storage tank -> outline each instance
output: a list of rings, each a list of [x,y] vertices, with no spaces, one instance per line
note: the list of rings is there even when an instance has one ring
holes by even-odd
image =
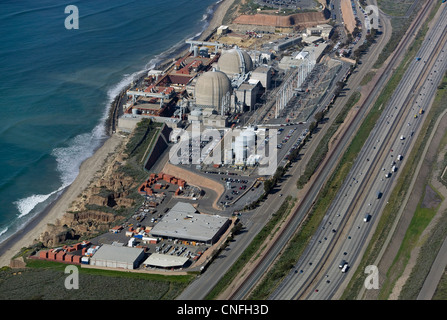
[[[198,57],[199,53],[199,49],[198,46],[194,46],[193,51],[194,57]]]

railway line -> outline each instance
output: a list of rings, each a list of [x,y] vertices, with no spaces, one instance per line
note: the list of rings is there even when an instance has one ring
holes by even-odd
[[[257,269],[253,271],[246,281],[232,297],[234,299],[242,299],[247,296],[250,291],[272,263],[282,250],[287,241],[291,238],[305,216],[312,206],[326,179],[335,165],[351,137],[354,133],[357,127],[366,113],[367,107],[377,95],[379,88],[383,87],[385,82],[393,71],[399,59],[395,58],[387,66],[377,85],[367,98],[364,106],[353,120],[353,122],[350,127],[341,138],[331,157],[329,157],[321,172],[316,178],[314,183],[311,187],[308,194],[301,200],[301,205],[294,214],[294,217],[276,244],[264,258]],[[395,52],[394,58],[401,56],[413,37],[415,32],[420,26],[429,11],[429,5],[420,12],[411,28],[399,45]],[[276,294],[272,294],[274,300]]]
[[[439,68],[442,61],[441,71],[446,69],[445,57],[436,59],[446,48],[446,22],[441,18],[429,33],[418,54],[421,60],[412,62],[377,124],[357,158],[349,175],[323,221],[321,226],[297,264],[295,272],[291,273],[280,288],[271,297],[277,299],[331,299],[347,277],[346,273],[341,273],[338,266],[341,259],[346,259],[352,265],[358,259],[365,247],[366,241],[386,202],[387,197],[397,174],[392,172],[392,178],[385,178],[386,170],[390,170],[391,166],[400,165],[397,155],[407,154],[415,131],[419,128],[421,121],[415,120],[414,116],[418,109],[407,107],[416,102],[417,94],[424,95],[425,99],[418,102],[424,109],[428,109],[430,97],[434,96],[434,92],[425,92],[427,86],[436,88],[428,75],[436,72],[435,68]],[[366,224],[361,221],[366,213],[370,214],[372,220]],[[447,14],[445,5],[440,16]],[[349,230],[342,231],[346,226],[350,226]],[[436,80],[441,81],[439,75]],[[309,276],[302,276],[307,272]]]

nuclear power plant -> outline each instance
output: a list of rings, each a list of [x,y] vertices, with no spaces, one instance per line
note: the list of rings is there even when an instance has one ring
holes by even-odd
[[[290,154],[304,143],[313,114],[326,108],[330,101],[328,87],[338,78],[345,77],[350,65],[331,58],[320,64],[328,46],[327,39],[331,26],[323,24],[320,29],[325,31],[324,36],[316,37],[313,28],[300,33],[271,35],[251,31],[244,34],[234,32],[227,26],[221,26],[216,34],[204,40],[186,40],[184,54],[152,70],[131,85],[123,98],[122,113],[118,120],[118,130],[132,132],[138,122],[144,118],[163,123],[172,131],[167,143],[177,143],[181,134],[187,134],[190,142],[185,145],[187,150],[178,155],[174,153],[172,158],[181,159],[180,164],[194,163],[200,171],[207,167],[205,159],[210,160],[217,166],[243,168],[260,166],[269,155],[278,152],[279,165],[285,165],[289,160]],[[220,146],[207,144],[208,140],[193,141],[193,130],[199,131],[200,140],[209,128],[217,131],[211,140],[221,142],[227,137],[229,142]],[[289,146],[289,139],[297,129],[302,132],[295,142]],[[292,126],[285,137],[280,136],[284,125]],[[254,39],[261,39],[257,43],[248,44]],[[261,40],[264,36],[275,41]],[[225,41],[231,36],[234,41]],[[275,130],[279,130],[278,135],[274,135]],[[196,164],[193,159],[201,159]],[[176,148],[184,147],[179,144]]]

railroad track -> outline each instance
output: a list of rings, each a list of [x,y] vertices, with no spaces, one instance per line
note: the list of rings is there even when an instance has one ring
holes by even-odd
[[[367,192],[373,184],[377,175],[368,173],[373,173],[380,172],[381,162],[376,160],[383,157],[389,153],[384,150],[390,150],[393,141],[398,135],[405,123],[405,118],[414,111],[408,110],[403,110],[404,112],[399,112],[397,117],[393,117],[393,121],[389,124],[393,129],[381,145],[380,150],[373,158],[370,158],[370,162],[375,164],[368,169],[364,174],[369,177],[366,182],[362,184],[361,188],[357,190],[354,197],[355,201],[351,205],[349,211],[342,227],[344,230],[346,223],[354,212],[358,212],[358,207],[363,208],[367,207],[366,203],[366,199],[370,192]],[[314,290],[308,290],[317,280],[322,278],[321,272],[326,264],[331,262],[330,258],[332,251],[336,245],[335,241],[329,250],[328,248],[318,274],[314,276],[314,280],[307,288],[307,290],[293,298],[301,298],[310,294]],[[411,91],[416,91],[425,81],[430,69],[428,67],[422,76],[412,85]],[[447,37],[445,33],[447,29],[444,27],[444,35],[442,40],[438,42],[434,51],[439,52]],[[405,106],[411,105],[416,96],[411,95],[406,97],[403,104]],[[428,65],[434,63],[436,54],[433,54],[427,64]],[[364,243],[369,233],[369,232],[363,235],[359,243]],[[353,256],[358,256],[361,247],[358,247]],[[342,232],[339,233],[339,237],[342,233]]]
[[[284,228],[280,237],[286,239],[282,242],[286,243],[293,235],[305,217],[305,212],[309,212],[318,196],[324,180],[330,173],[328,169],[325,173],[324,170],[316,173],[315,182],[311,187],[309,191],[300,203],[300,205],[294,213],[290,223]],[[266,264],[270,265],[283,249],[276,245],[271,247],[267,253],[262,258],[259,264],[264,271],[253,270],[239,288],[240,290],[234,292],[230,299],[242,299],[247,296],[251,289],[255,285],[262,274],[268,267]],[[431,6],[425,6],[415,19],[409,30],[401,41],[393,54],[393,57],[398,57],[402,55],[414,33],[420,26]],[[336,160],[341,153],[341,149],[344,149],[345,144],[341,143],[353,135],[353,129],[344,132],[342,136],[338,139],[338,142],[334,149],[334,153],[325,160],[325,165],[331,164],[330,167],[334,167]],[[382,87],[385,81],[389,76],[395,67],[396,59],[394,59],[386,67],[384,72],[379,80],[380,85],[375,88]],[[358,125],[366,112],[365,110],[356,114],[352,122]],[[371,101],[377,94],[377,90],[372,90],[365,101]],[[278,239],[277,243],[281,243]]]

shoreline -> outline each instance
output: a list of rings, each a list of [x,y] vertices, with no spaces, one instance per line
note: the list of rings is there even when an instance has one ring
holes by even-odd
[[[3,241],[0,245],[0,267],[9,266],[12,258],[19,253],[22,248],[30,246],[34,244],[36,239],[40,238],[41,234],[47,230],[47,225],[54,223],[64,215],[73,201],[77,199],[79,194],[89,186],[96,172],[102,168],[109,154],[115,151],[122,141],[119,135],[114,134],[113,126],[118,115],[116,111],[120,104],[114,106],[128,86],[127,84],[114,99],[105,122],[105,130],[108,134],[107,138],[91,157],[87,158],[80,166],[78,175],[72,183],[60,192],[60,195],[41,212],[27,222],[25,226]],[[201,40],[205,39],[212,35],[215,30],[221,23],[229,7],[233,4],[234,0],[223,0],[214,4],[214,10],[208,24],[197,38]],[[162,60],[155,68],[167,68],[172,62],[172,56]],[[183,55],[186,51],[182,50],[179,52],[175,52],[175,56]],[[145,70],[138,73],[140,78],[142,74],[146,74]]]

